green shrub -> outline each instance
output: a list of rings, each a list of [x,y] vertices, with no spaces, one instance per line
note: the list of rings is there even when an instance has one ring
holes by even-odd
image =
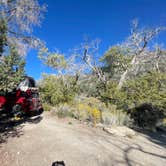
[[[105,103],[103,103],[97,99],[92,97],[89,98],[85,97],[76,97],[74,101],[71,103],[66,103],[55,106],[53,110],[54,114],[61,118],[67,117],[71,117],[77,119],[81,121],[91,122],[95,125],[100,122],[102,121],[102,114],[101,110],[104,104]]]
[[[50,104],[44,103],[42,103],[42,104],[44,111],[51,111],[52,108]]]
[[[140,127],[148,129],[155,131],[155,129],[158,125],[162,125],[163,119],[164,119],[164,115],[162,111],[158,108],[148,103],[144,103],[146,104],[143,104],[130,110],[131,112],[130,111],[131,117],[132,117],[134,121],[134,125],[140,126]]]
[[[102,123],[106,125],[126,125],[131,126],[132,124],[132,120],[131,120],[129,115],[124,111],[120,109],[119,108],[118,110],[116,105],[107,104],[107,105],[98,99],[93,97],[82,97],[78,98],[77,98],[76,102],[75,107],[78,107],[75,111],[74,113],[76,117],[81,120],[86,121],[92,122],[94,125],[98,123]]]
[[[125,100],[126,100],[126,93],[117,88],[118,84],[116,81],[110,80],[107,84],[106,89],[102,91],[104,92],[101,93],[101,100],[107,104],[107,105],[111,104],[115,105],[119,108],[121,109],[125,109],[128,107],[126,106],[127,104]]]
[[[54,106],[63,103],[68,103],[72,101],[77,91],[77,87],[75,83],[75,81],[73,77],[65,76],[61,76],[45,75],[43,79],[40,81],[39,86],[40,91],[42,100],[45,102],[50,104]]]
[[[143,75],[133,80],[128,81],[122,90],[125,94],[126,92],[126,101],[128,105],[129,109],[130,108],[134,106],[136,107],[140,105],[145,103],[149,103],[158,108],[164,110],[162,111],[166,110],[166,74],[164,73],[151,72]]]
[[[153,128],[161,121],[163,121],[163,118],[166,117],[166,74],[164,73],[150,72],[149,73],[145,73],[142,75],[134,79],[130,80],[128,80],[124,86],[120,89],[117,88],[117,82],[113,81],[108,82],[106,89],[102,94],[101,99],[108,105],[109,103],[112,104],[116,105],[118,109],[121,109],[129,113],[135,124],[141,127],[148,128]],[[148,108],[143,106],[148,105]]]
[[[166,75],[165,73],[151,72],[142,75],[134,80],[128,81],[123,89],[123,90],[126,94],[126,103],[128,104],[128,108],[130,111],[130,113],[134,120],[135,124],[141,127],[150,129],[154,130],[157,125],[158,124],[162,121],[165,116],[166,118]]]
[[[72,111],[71,110],[71,106],[67,104],[62,104],[54,108],[55,114],[60,118],[70,117],[74,117],[74,115]]]

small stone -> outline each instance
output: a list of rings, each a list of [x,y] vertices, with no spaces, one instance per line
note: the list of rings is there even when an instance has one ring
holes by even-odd
[[[102,123],[98,123],[97,125],[96,123],[96,127],[101,128],[105,127],[104,126]]]
[[[125,126],[117,126],[113,127],[104,127],[103,130],[110,134],[114,134],[113,135],[125,137],[126,135],[127,137],[130,136],[131,137],[136,135],[135,131],[134,131],[131,129]]]

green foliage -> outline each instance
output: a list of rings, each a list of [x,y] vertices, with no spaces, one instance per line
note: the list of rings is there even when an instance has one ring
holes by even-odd
[[[1,57],[4,51],[4,49],[7,43],[7,36],[6,38],[7,34],[7,24],[5,20],[0,18],[0,55]]]
[[[24,75],[24,70],[25,62],[23,58],[19,55],[17,50],[16,49],[15,45],[14,45],[7,43],[7,24],[5,20],[1,19],[0,20],[0,91],[3,92],[1,91],[7,92],[13,90],[22,79]]]
[[[127,104],[128,102],[128,107],[138,106],[144,103],[150,103],[155,106],[161,109],[166,110],[166,75],[165,73],[151,72],[150,73],[144,74],[141,76],[133,80],[128,81],[125,86],[124,86],[122,91],[127,94],[126,98]]]
[[[162,120],[166,114],[166,74],[164,73],[151,72],[149,73],[145,73],[141,76],[139,76],[139,77],[129,81],[120,89],[117,88],[117,84],[115,81],[111,81],[107,84],[107,88],[106,89],[103,93],[101,97],[103,101],[109,104],[109,103],[117,105],[117,107],[131,114],[131,116],[134,120],[134,123],[139,126],[144,127],[152,128],[156,126],[158,122]]]
[[[82,97],[84,98],[76,97],[74,101],[71,103],[64,103],[57,106],[56,106],[52,109],[55,114],[59,117],[61,118],[68,117],[72,117],[81,121],[84,121],[93,123],[93,125],[95,125],[100,122],[101,122],[102,118],[101,109],[101,107],[105,104],[95,98],[90,98]]]
[[[126,93],[126,98],[125,100],[127,104],[130,111],[130,113],[134,120],[136,125],[154,130],[158,123],[162,123],[161,122],[166,116],[166,75],[165,73],[151,72],[150,73],[144,74],[141,76],[127,83],[125,87],[123,87],[123,92]]]
[[[71,60],[71,62],[67,61],[63,55],[57,52],[53,53],[49,52],[48,49],[42,49],[38,57],[48,66],[58,71],[61,76],[48,76],[43,79],[40,87],[43,100],[49,104],[56,105],[58,112],[58,116],[66,116],[71,115],[80,120],[84,121],[88,120],[95,124],[102,121],[105,123],[119,125],[130,125],[131,121],[130,117],[133,118],[136,124],[142,127],[148,126],[156,126],[159,120],[165,116],[160,116],[166,114],[166,81],[165,66],[166,64],[165,51],[158,48],[154,51],[148,48],[149,43],[162,29],[161,27],[147,30],[145,29],[138,30],[136,21],[133,25],[132,34],[123,44],[114,46],[108,50],[100,60],[103,64],[102,67],[97,64],[93,58],[94,52],[88,50],[89,46],[86,46],[82,57],[84,61],[89,68],[81,73],[80,70],[73,70],[73,68],[78,69],[76,66],[80,67],[76,61]],[[62,75],[68,70],[72,70],[79,75],[77,80],[69,71],[70,75]],[[79,100],[83,95],[86,99]],[[73,100],[76,95],[78,100]],[[79,53],[76,57],[81,55],[83,53]],[[98,107],[102,104],[101,108]]]
[[[103,71],[107,73],[112,77],[116,75],[120,74],[126,70],[130,66],[131,56],[128,56],[127,54],[127,50],[123,49],[118,46],[113,46],[115,47],[111,47],[104,55],[101,59],[101,60],[104,64]]]
[[[67,103],[72,101],[77,91],[77,87],[75,78],[71,76],[61,76],[45,75],[41,82],[40,83],[40,87],[41,96],[43,101],[52,105],[57,105],[63,103]],[[64,80],[67,79],[67,81]]]
[[[42,104],[44,111],[51,111],[52,108],[50,104],[46,103],[43,102]]]
[[[14,46],[10,46],[9,49],[9,55],[5,55],[1,57],[0,62],[0,91],[5,91],[5,92],[13,90],[23,78],[24,74],[25,76],[24,70],[25,62],[23,58],[18,55],[17,51]]]
[[[64,57],[65,56],[56,52],[49,52],[47,48],[42,48],[39,53],[39,57],[38,55],[39,59],[41,59],[42,60],[44,64],[54,69],[58,69],[57,70],[61,69],[65,69],[67,67],[67,63]]]
[[[106,89],[103,90],[101,94],[101,98],[104,102],[108,104],[110,103],[116,105],[117,105],[118,108],[122,108],[125,109],[126,107],[126,103],[125,101],[126,97],[126,93],[117,88],[118,84],[117,81],[113,80],[110,80],[107,84]]]
[[[78,82],[79,89],[79,93],[80,95],[83,94],[86,96],[91,97],[99,97],[101,92],[103,89],[103,85],[98,79],[96,76],[90,74],[84,77],[85,78],[80,78],[80,80]]]
[[[88,120],[89,121],[93,123],[93,125],[95,125],[100,122],[102,121],[102,108],[106,105],[99,100],[99,99],[92,97],[82,97],[84,98],[79,98],[77,99],[75,104],[77,108],[77,115],[78,119],[80,119],[86,121]]]
[[[68,104],[64,103],[66,104],[62,104],[60,105],[55,107],[54,110],[56,115],[60,118],[70,117],[74,117],[73,111],[72,110],[72,106]]]
[[[118,109],[116,105],[108,104],[106,105],[105,103],[98,99],[93,97],[77,97],[77,99],[75,99],[75,102],[73,106],[75,109],[71,109],[75,117],[80,120],[88,122],[92,122],[93,125],[95,125],[98,123],[102,123],[106,125],[126,125],[130,126],[132,122],[129,116],[126,112],[120,109]]]

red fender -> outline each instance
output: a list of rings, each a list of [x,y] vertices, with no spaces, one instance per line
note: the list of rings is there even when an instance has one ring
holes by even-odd
[[[16,101],[16,105],[17,104],[23,105],[25,102],[26,98],[25,97],[21,97],[17,99],[19,100]]]
[[[5,96],[0,96],[0,108],[1,108],[5,105],[7,101]]]

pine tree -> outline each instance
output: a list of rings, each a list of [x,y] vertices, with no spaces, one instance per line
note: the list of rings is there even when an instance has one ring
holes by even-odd
[[[7,26],[5,21],[4,20],[0,20],[0,59],[0,91],[7,92],[13,90],[24,76],[24,70],[25,62],[23,58],[18,53],[18,52],[16,48],[13,44],[10,44],[8,43],[6,38],[7,34]]]
[[[0,63],[0,91],[4,91],[7,92],[13,90],[22,79],[24,75],[24,69],[25,63],[24,59],[17,54],[17,51],[14,46],[11,46],[9,55],[5,56],[2,57]]]

